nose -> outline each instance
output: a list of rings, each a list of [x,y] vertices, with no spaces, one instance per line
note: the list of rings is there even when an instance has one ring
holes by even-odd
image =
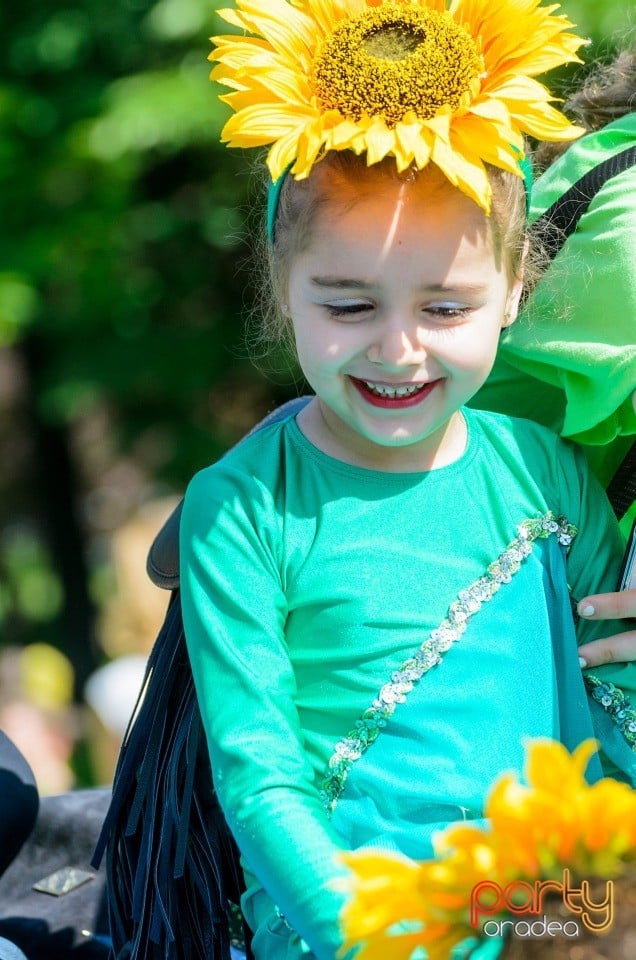
[[[418,335],[418,325],[413,322],[407,322],[398,315],[387,319],[377,328],[376,335],[367,352],[367,357],[371,362],[389,367],[403,368],[408,366],[421,364],[426,357],[426,351]]]

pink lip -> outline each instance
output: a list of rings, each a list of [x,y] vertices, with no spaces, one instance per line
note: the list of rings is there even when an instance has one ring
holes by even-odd
[[[442,381],[439,379],[426,383],[421,390],[413,394],[398,398],[381,397],[371,391],[363,380],[350,376],[349,378],[365,401],[374,406],[386,409],[401,409],[414,406],[424,401],[430,394],[433,389]],[[378,381],[378,383],[389,386],[396,386],[405,384],[394,384]]]

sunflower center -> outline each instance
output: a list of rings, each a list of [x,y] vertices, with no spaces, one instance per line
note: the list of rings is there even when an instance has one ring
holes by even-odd
[[[388,3],[341,22],[318,49],[313,70],[314,93],[323,110],[335,109],[349,119],[358,120],[364,115],[379,116],[391,127],[401,121],[409,110],[422,119],[433,117],[441,106],[447,105],[456,110],[472,82],[482,72],[483,66],[476,43],[464,27],[456,23],[449,13],[416,8],[401,3]]]
[[[379,59],[394,60],[402,60],[415,51],[425,38],[425,35],[406,29],[403,24],[389,26],[368,35],[362,40],[362,46],[369,55]]]

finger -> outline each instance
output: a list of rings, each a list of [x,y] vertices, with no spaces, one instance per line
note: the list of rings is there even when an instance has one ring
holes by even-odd
[[[579,657],[586,661],[584,667],[592,667],[615,662],[627,662],[636,660],[636,629],[599,640],[593,641],[580,646],[578,651]]]
[[[594,595],[582,599],[577,605],[577,609],[580,616],[590,620],[636,617],[636,589],[618,592]]]

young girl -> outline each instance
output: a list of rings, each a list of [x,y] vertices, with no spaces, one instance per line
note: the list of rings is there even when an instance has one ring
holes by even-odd
[[[243,902],[257,960],[334,959],[340,945],[339,852],[364,846],[398,850],[418,860],[432,855],[431,835],[452,821],[482,817],[483,800],[494,778],[504,770],[521,771],[526,737],[554,737],[571,748],[593,733],[592,717],[578,664],[577,642],[596,636],[592,621],[573,626],[572,601],[615,584],[622,544],[610,506],[577,451],[537,424],[465,408],[491,371],[501,331],[514,322],[522,292],[526,197],[515,159],[520,129],[538,130],[540,115],[554,137],[571,135],[528,75],[574,56],[575,39],[562,32],[568,22],[528,4],[497,4],[496,17],[485,2],[455,4],[448,14],[441,3],[240,2],[226,19],[261,36],[219,38],[216,76],[235,90],[228,98],[237,111],[225,134],[234,143],[273,143],[269,164],[278,185],[272,194],[270,258],[281,317],[314,395],[298,414],[266,426],[191,481],[181,521],[181,590],[187,642],[219,799],[244,861],[247,890]],[[626,736],[609,744],[608,770],[632,755]],[[386,80],[386,65],[402,67],[402,87]],[[598,761],[589,777],[603,775]]]

